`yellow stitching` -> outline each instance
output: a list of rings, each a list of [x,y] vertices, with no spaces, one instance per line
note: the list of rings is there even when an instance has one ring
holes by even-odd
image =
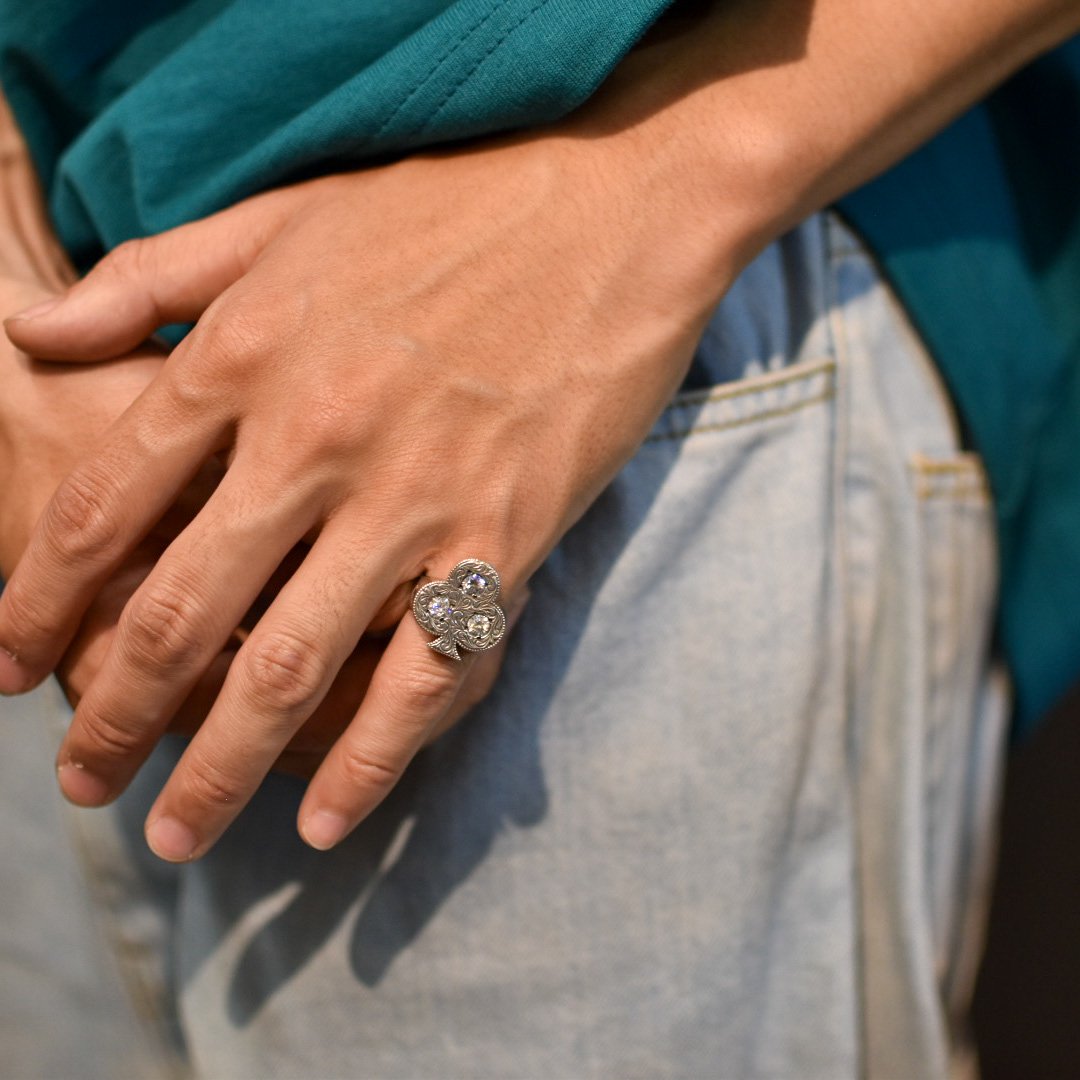
[[[738,418],[732,420],[695,426],[679,431],[653,435],[646,438],[645,443],[674,439],[681,439],[693,435],[721,431],[791,414],[803,408],[828,401],[835,396],[835,389],[831,387],[821,394],[790,405],[756,413],[751,416]]]
[[[767,372],[761,375],[751,376],[749,384],[741,381],[700,390],[683,392],[674,398],[667,408],[671,409],[733,398],[761,392],[793,383],[810,379],[821,374],[832,374],[835,370],[837,361],[831,360],[816,361],[812,367],[775,373]]]
[[[928,497],[939,494],[949,495],[960,492],[968,492],[972,491],[990,493],[989,484],[975,480],[970,483],[965,482],[952,484],[919,483],[918,491],[927,493]]]
[[[982,461],[977,455],[969,453],[954,459],[936,459],[915,453],[908,462],[916,478],[915,494],[918,500],[943,499],[957,500],[974,499],[984,502],[992,501],[992,493]]]
[[[969,501],[985,507],[990,501],[990,491],[986,488],[958,488],[950,490],[938,490],[934,491],[924,490],[917,493],[918,500],[924,502],[937,501],[962,502]]]
[[[913,469],[920,473],[927,474],[952,474],[968,472],[983,473],[984,468],[980,459],[974,455],[948,460],[930,458],[920,454],[914,454],[911,459],[910,463]]]
[[[954,499],[975,498],[987,501],[992,499],[992,492],[988,483],[976,476],[964,477],[957,475],[955,483],[935,483],[931,477],[919,477],[916,486],[916,497],[921,500],[940,499]]]

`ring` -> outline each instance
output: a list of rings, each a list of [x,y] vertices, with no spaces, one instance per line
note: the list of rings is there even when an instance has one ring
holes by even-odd
[[[436,635],[436,640],[427,643],[430,648],[457,661],[462,659],[457,647],[476,652],[484,651],[497,645],[504,635],[506,627],[505,613],[496,602],[500,589],[500,578],[493,566],[483,560],[472,558],[458,562],[446,580],[431,581],[418,588],[413,597],[412,611],[419,625],[427,632]]]

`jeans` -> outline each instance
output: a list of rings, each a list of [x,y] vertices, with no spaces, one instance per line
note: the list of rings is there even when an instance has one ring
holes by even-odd
[[[997,573],[991,503],[979,459],[960,447],[956,421],[930,360],[861,245],[833,216],[817,215],[770,247],[741,277],[710,320],[686,382],[639,451],[541,568],[492,697],[418,758],[388,801],[334,852],[307,850],[294,833],[301,783],[274,775],[208,858],[182,869],[157,863],[141,844],[141,820],[181,747],[167,740],[115,808],[71,814],[88,883],[131,984],[156,1018],[162,1068],[205,1077],[661,1077],[922,1078],[966,1075],[974,1068],[964,1022],[985,911],[1009,693],[989,643]],[[35,699],[54,728],[67,720],[55,686]]]

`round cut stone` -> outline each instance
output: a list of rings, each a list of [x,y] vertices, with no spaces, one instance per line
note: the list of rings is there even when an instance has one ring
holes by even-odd
[[[450,599],[444,596],[438,596],[429,601],[427,606],[428,614],[435,618],[447,618],[452,612],[453,608]]]
[[[479,640],[484,637],[490,629],[491,625],[491,620],[489,616],[482,614],[474,614],[466,621],[466,629],[471,638]]]
[[[462,590],[467,594],[473,594],[482,592],[487,589],[489,583],[486,577],[477,572],[473,572],[466,577],[462,583]]]

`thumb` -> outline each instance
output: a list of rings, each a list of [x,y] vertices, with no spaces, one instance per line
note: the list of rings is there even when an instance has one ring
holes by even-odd
[[[211,302],[247,271],[288,215],[287,191],[278,191],[254,198],[207,218],[147,238],[127,241],[110,252],[81,280],[59,296],[26,309],[4,320],[8,337],[16,347],[36,357],[57,360],[100,360],[124,355],[166,324],[196,321]]]

